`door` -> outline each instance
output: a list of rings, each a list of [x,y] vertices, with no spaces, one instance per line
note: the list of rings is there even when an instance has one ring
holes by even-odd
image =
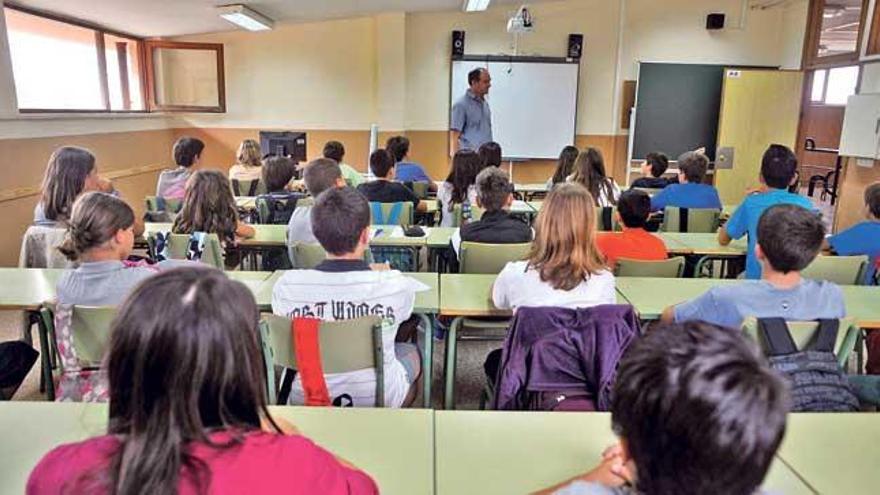
[[[758,187],[762,155],[770,144],[783,144],[795,151],[800,117],[803,81],[803,73],[798,71],[785,71],[753,69],[730,69],[725,71],[719,127],[718,149],[728,148],[733,150],[732,168],[716,169],[715,183],[724,205],[738,204],[744,197],[748,189]]]

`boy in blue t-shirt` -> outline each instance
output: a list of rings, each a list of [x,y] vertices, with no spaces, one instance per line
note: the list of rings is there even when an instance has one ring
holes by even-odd
[[[755,247],[758,242],[758,222],[765,210],[774,205],[781,204],[794,204],[810,210],[815,209],[809,199],[794,193],[790,193],[788,189],[795,179],[797,172],[797,158],[791,150],[783,145],[773,143],[763,155],[760,178],[764,191],[748,195],[739,206],[724,227],[720,228],[718,234],[718,242],[724,246],[729,245],[733,240],[748,235],[748,245],[746,265],[746,278],[755,280],[761,278],[761,265],[755,255]]]
[[[828,245],[836,254],[844,256],[859,255],[868,255],[870,260],[864,283],[872,286],[880,259],[880,181],[867,187],[864,197],[865,203],[865,215],[867,220],[856,225],[827,239]]]
[[[700,320],[726,327],[739,328],[746,317],[779,317],[794,321],[843,318],[846,314],[843,293],[837,285],[829,282],[801,278],[800,272],[811,263],[818,254],[823,244],[825,229],[819,216],[812,211],[796,205],[780,204],[766,209],[758,223],[758,243],[755,254],[763,268],[762,280],[714,287],[696,299],[665,309],[661,318],[666,323]]]
[[[396,165],[396,174],[394,180],[401,182],[426,182],[430,191],[436,192],[437,188],[437,184],[431,180],[421,165],[417,163],[408,161],[408,154],[410,146],[410,140],[404,136],[392,136],[386,143],[386,150],[390,153],[394,160]]]
[[[667,206],[683,208],[721,209],[722,205],[716,187],[702,183],[708,169],[708,159],[704,154],[697,152],[687,152],[679,157],[678,161],[679,175],[679,184],[670,184],[652,198],[651,205],[652,211],[663,211]]]

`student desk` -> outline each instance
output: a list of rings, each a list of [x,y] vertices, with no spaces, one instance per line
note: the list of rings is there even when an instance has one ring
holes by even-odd
[[[586,472],[599,464],[603,450],[618,441],[611,429],[610,413],[576,413],[435,411],[435,463],[436,491],[438,495],[467,493],[494,494],[528,493],[551,486]],[[788,495],[812,493],[791,469],[777,460],[772,466],[764,485],[767,490]],[[838,453],[829,449],[829,456]],[[872,469],[866,463],[864,469]]]
[[[836,413],[830,414],[808,413],[788,414],[786,434],[777,456],[794,470],[818,493],[862,494],[877,493],[880,482],[880,449],[880,421],[876,413]]]
[[[667,243],[668,250],[677,254],[689,254],[713,257],[741,257],[746,255],[747,249],[747,244],[744,239],[737,240],[726,246],[722,246],[717,242],[717,233],[690,233],[660,232],[656,233]]]
[[[433,356],[433,329],[432,316],[438,314],[440,307],[440,281],[437,273],[405,273],[405,275],[428,286],[429,290],[416,293],[413,312],[421,316],[424,333],[422,353],[423,399],[424,408],[430,407],[432,380]],[[271,312],[272,293],[276,282],[286,271],[276,271],[261,283],[255,294],[256,301],[261,311]]]
[[[376,481],[382,493],[399,494],[433,494],[433,413],[423,410],[317,408],[303,408],[284,406],[270,406],[271,414],[289,421],[317,443],[369,473]],[[2,402],[0,406],[0,426],[4,440],[0,445],[0,477],[4,484],[3,491],[7,493],[24,493],[28,476],[42,456],[54,447],[105,433],[107,420],[107,405],[101,404],[27,402]]]

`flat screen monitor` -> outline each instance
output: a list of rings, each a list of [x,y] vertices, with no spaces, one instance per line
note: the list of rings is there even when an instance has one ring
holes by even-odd
[[[298,162],[302,162],[306,161],[307,152],[306,145],[306,133],[302,132],[294,132],[260,131],[260,138],[261,150],[264,155],[288,156]]]

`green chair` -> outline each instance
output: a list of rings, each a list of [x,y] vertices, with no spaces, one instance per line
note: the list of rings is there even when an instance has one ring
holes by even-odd
[[[115,307],[72,306],[71,311],[71,342],[79,364],[83,369],[98,369],[102,364],[109,347],[111,325],[117,311]],[[59,355],[55,325],[55,305],[47,304],[40,308],[41,329],[40,333],[41,355],[41,366],[48,399],[55,400],[55,387],[53,377],[55,357]],[[64,359],[61,359],[61,371],[64,371]]]
[[[249,180],[245,180],[231,179],[230,181],[234,196],[244,196],[251,197],[264,194],[267,192],[264,184],[259,179]]]
[[[601,207],[596,210],[598,215],[597,222],[597,230],[609,232],[618,231],[622,231],[622,226],[619,221],[616,212],[617,211],[616,207]]]
[[[409,202],[388,203],[370,202],[371,214],[371,223],[374,225],[393,225],[408,226],[413,224],[413,203]]]
[[[532,243],[508,244],[494,244],[470,242],[461,242],[459,258],[460,264],[460,273],[481,274],[498,274],[508,262],[522,260],[527,256]]]
[[[294,269],[312,269],[323,261],[326,257],[326,252],[320,244],[313,244],[297,242],[292,245],[291,251],[293,256],[292,263]]]
[[[865,273],[868,267],[869,259],[867,256],[819,256],[801,272],[801,275],[806,278],[829,281],[841,285],[861,285],[864,279]]]
[[[174,198],[163,198],[156,196],[145,196],[145,207],[148,212],[168,211],[172,213],[175,213],[179,212],[182,206],[182,200]]]
[[[154,259],[159,259],[160,255],[159,239],[159,235],[164,235],[167,240],[167,248],[163,250],[167,259],[184,260],[188,259],[191,235],[189,234],[164,234],[157,232],[149,232],[147,235],[147,242],[150,256]],[[204,250],[201,257],[201,262],[222,270],[224,269],[224,251],[217,234],[208,234],[206,240]]]
[[[618,259],[615,271],[615,276],[624,277],[644,277],[667,278],[681,278],[684,272],[685,262],[685,257],[674,257],[666,260],[658,261],[648,261],[628,259]]]
[[[462,204],[454,204],[452,213],[453,219],[453,223],[452,227],[461,227],[463,223],[462,218]],[[470,221],[476,221],[480,220],[485,210],[476,206],[475,204],[471,204],[471,216]],[[440,215],[447,215],[448,211],[442,211]],[[443,209],[442,204],[440,209]]]
[[[667,232],[700,233],[715,233],[718,228],[720,219],[721,211],[716,209],[704,209],[690,208],[666,207],[660,231]]]
[[[412,190],[419,199],[427,199],[429,192],[429,182],[410,181],[402,183],[407,187]]]
[[[319,332],[319,343],[322,368],[325,374],[344,373],[374,368],[376,372],[376,407],[384,407],[384,360],[382,335],[384,323],[379,317],[371,316],[350,320],[327,322],[321,322]],[[293,370],[297,369],[297,364],[291,327],[291,319],[275,315],[265,315],[260,324],[260,331],[263,351],[267,372],[267,387],[271,404],[279,403],[278,392],[275,381],[275,366]]]
[[[859,329],[852,318],[845,318],[840,320],[835,348],[835,352],[839,365],[845,369],[846,364],[858,341]],[[795,321],[787,322],[791,336],[799,350],[805,348],[813,339],[818,329],[818,322],[814,321],[799,322]],[[743,323],[743,331],[756,342],[762,350],[766,350],[767,343],[758,330],[757,318],[749,317]]]

